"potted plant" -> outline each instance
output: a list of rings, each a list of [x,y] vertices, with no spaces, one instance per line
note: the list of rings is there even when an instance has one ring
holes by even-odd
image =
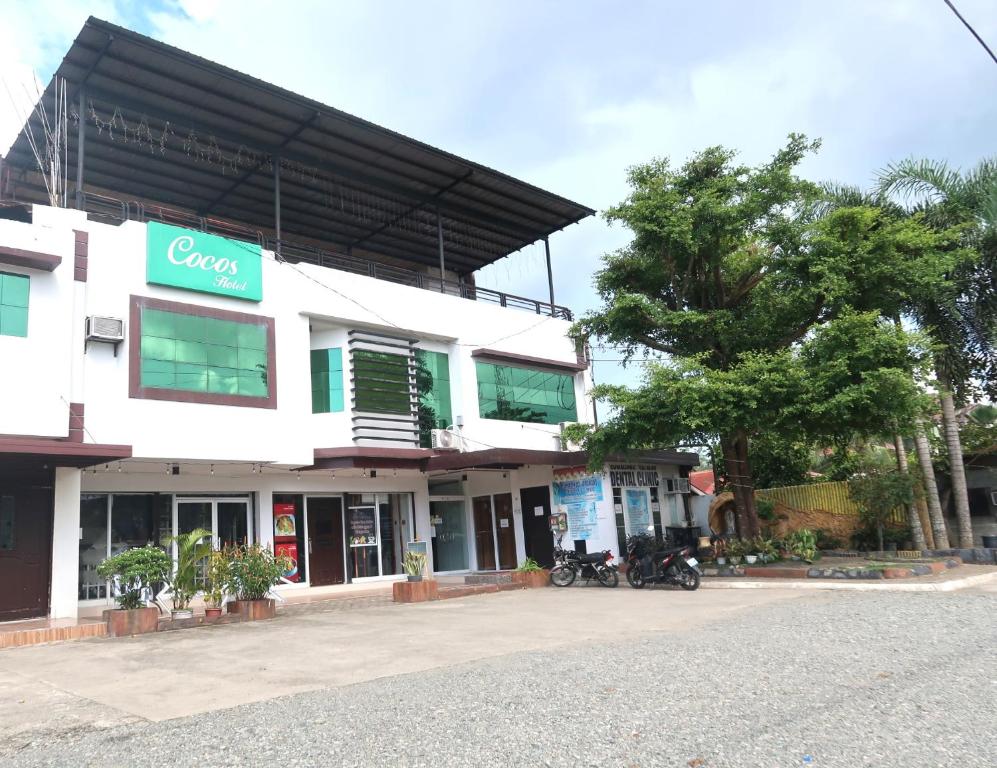
[[[517,568],[512,573],[512,579],[514,583],[518,583],[528,588],[545,587],[549,584],[548,572],[538,563],[531,557],[527,557],[525,561]]]
[[[158,630],[159,608],[147,606],[143,594],[145,590],[152,589],[154,584],[165,582],[170,573],[172,564],[170,556],[158,547],[147,546],[127,550],[103,561],[98,567],[98,575],[115,582],[118,609],[110,609],[103,612],[110,636],[134,635]]]
[[[228,569],[226,589],[236,598],[228,603],[228,611],[249,620],[273,618],[276,614],[275,601],[267,596],[272,588],[280,582],[282,576],[291,566],[290,559],[284,556],[275,556],[271,549],[257,543],[251,545],[239,546],[226,550],[225,555]]]
[[[771,539],[759,536],[752,543],[752,549],[754,549],[758,558],[762,563],[773,562],[778,559],[778,549],[775,542]]]
[[[731,538],[727,543],[726,549],[728,557],[732,565],[738,565],[740,562],[745,551],[745,546],[741,539],[735,538]]]
[[[221,614],[225,591],[225,587],[228,580],[228,560],[223,552],[214,549],[209,557],[204,595],[205,609],[205,617],[211,619],[218,618]]]
[[[169,581],[173,604],[172,616],[174,620],[192,618],[193,614],[189,604],[199,591],[203,563],[212,554],[211,531],[199,528],[192,531],[170,538],[177,545],[177,559],[172,577]]]
[[[404,553],[403,564],[403,568],[407,576],[408,582],[422,582],[423,575],[427,560],[426,555],[420,552],[408,550]]]
[[[716,563],[721,566],[726,565],[727,561],[726,555],[727,549],[727,540],[721,537],[717,537],[713,544],[713,546]]]
[[[817,558],[818,552],[816,544],[817,540],[816,536],[810,529],[799,529],[788,536],[785,543],[794,559],[798,559],[810,563]]]

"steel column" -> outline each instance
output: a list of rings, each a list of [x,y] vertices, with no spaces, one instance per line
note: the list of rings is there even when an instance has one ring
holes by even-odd
[[[551,315],[554,316],[554,305],[555,301],[550,251],[549,244],[549,239],[545,236],[543,239],[545,250],[547,271],[549,290],[549,296],[551,308]]]
[[[442,224],[442,220],[439,206],[436,207],[437,221],[437,232],[440,267],[440,292],[445,294],[445,261],[444,246]]]
[[[84,206],[83,197],[83,184],[84,162],[85,140],[85,127],[86,123],[85,102],[86,92],[85,87],[81,86],[79,90],[79,97],[78,108],[79,120],[78,124],[76,184],[75,205],[78,210],[83,210]]]
[[[281,254],[281,215],[280,192],[280,159],[277,155],[273,157],[274,185],[274,213],[276,244],[276,254],[279,258]]]

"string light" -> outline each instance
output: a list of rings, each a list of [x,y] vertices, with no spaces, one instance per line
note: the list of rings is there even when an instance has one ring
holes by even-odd
[[[215,473],[214,466],[214,464],[211,464],[210,467],[210,475],[212,475],[212,477]]]

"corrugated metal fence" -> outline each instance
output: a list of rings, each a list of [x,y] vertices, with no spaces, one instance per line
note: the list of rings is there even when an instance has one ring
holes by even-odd
[[[772,500],[791,508],[803,510],[820,510],[834,514],[858,516],[859,508],[849,496],[847,481],[835,481],[757,490],[756,497]],[[905,521],[904,509],[897,509],[892,513],[891,520],[900,523]]]

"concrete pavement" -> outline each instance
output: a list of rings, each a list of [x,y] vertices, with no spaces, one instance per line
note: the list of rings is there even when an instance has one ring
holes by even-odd
[[[269,622],[224,625],[129,638],[77,642],[0,651],[0,751],[32,739],[32,733],[94,725],[100,727],[141,720],[165,720],[301,692],[344,685],[518,652],[652,633],[687,631],[728,614],[752,610],[770,603],[802,598],[800,593],[783,590],[747,592],[613,589],[592,586],[585,588],[528,590],[413,605],[385,605],[353,610],[298,611]]]

